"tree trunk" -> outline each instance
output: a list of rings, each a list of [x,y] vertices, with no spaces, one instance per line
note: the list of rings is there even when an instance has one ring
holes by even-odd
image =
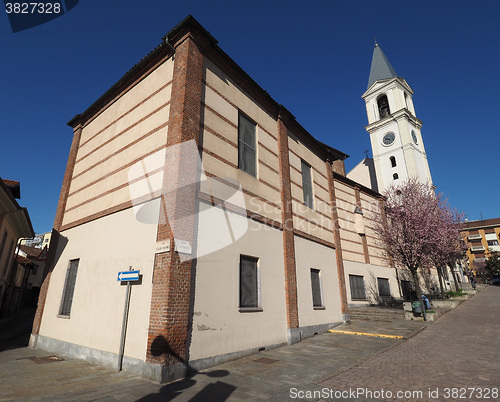
[[[418,273],[417,270],[410,270],[411,274],[412,273],[415,290],[417,294],[417,300],[419,300],[420,301],[422,297],[422,293],[419,281]]]
[[[460,289],[457,275],[456,274],[456,273],[452,267],[450,267],[450,270],[452,274],[455,284],[456,292],[460,292]]]
[[[423,301],[422,296],[422,292],[419,281],[418,274],[418,269],[413,270],[411,271],[413,276],[414,283],[415,289],[417,293],[417,299],[420,303],[420,307],[422,312],[422,314],[424,321],[427,321],[426,312],[425,313],[426,307],[426,306]]]
[[[445,296],[443,280],[442,273],[442,267],[438,267],[437,269],[438,273],[440,288],[441,296],[442,300],[445,300]]]

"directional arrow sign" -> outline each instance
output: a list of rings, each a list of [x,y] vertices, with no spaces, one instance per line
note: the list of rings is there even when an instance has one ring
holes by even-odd
[[[141,271],[137,270],[135,271],[123,271],[118,273],[117,281],[138,281],[140,272]]]

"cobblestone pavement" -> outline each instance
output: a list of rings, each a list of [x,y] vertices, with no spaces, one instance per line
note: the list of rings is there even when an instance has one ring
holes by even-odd
[[[262,352],[206,370],[190,378],[166,385],[153,384],[134,375],[96,366],[79,360],[50,358],[51,354],[38,349],[20,348],[0,352],[0,400],[83,401],[222,401],[287,400],[296,399],[317,400],[320,396],[306,393],[316,391],[344,391],[361,388],[374,392],[381,390],[423,391],[422,397],[407,400],[444,400],[445,387],[474,387],[490,388],[500,385],[500,357],[497,339],[500,333],[498,310],[500,306],[500,288],[490,287],[433,323],[426,323],[401,320],[373,321],[356,321],[344,330],[400,335],[411,339],[403,340],[336,333],[318,335],[297,344]],[[352,400],[391,400],[378,394]],[[439,387],[439,399],[429,399],[428,389],[434,390]],[[327,400],[338,400],[334,394]]]
[[[352,390],[360,387],[366,391],[362,397],[370,397],[391,400],[443,401],[448,400],[500,400],[498,393],[500,385],[500,288],[490,286],[484,291],[443,316],[433,325],[407,341],[369,359],[364,360],[352,368],[317,385],[336,390]],[[375,392],[385,390],[385,399],[380,392]],[[387,390],[392,392],[392,398],[388,394]]]

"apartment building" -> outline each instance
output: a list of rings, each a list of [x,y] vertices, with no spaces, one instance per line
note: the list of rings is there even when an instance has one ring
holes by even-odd
[[[471,221],[461,224],[461,234],[469,246],[466,255],[469,269],[475,269],[475,263],[484,263],[491,254],[496,252],[500,252],[500,247],[499,243],[500,235],[500,218]]]

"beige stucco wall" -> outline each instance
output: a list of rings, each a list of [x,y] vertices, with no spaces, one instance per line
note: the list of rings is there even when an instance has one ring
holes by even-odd
[[[192,341],[190,348],[190,358],[193,360],[287,342],[286,322],[283,250],[282,232],[248,219],[249,228],[243,237],[226,247],[197,259]],[[239,312],[239,271],[240,255],[246,255],[258,258],[258,268],[260,272],[260,304],[263,310],[255,312]]]
[[[276,221],[281,222],[281,204],[277,134],[277,121],[247,93],[236,84],[206,57],[205,59],[205,76],[206,84],[203,88],[202,99],[205,106],[202,114],[203,126],[202,140],[204,151],[202,155],[203,166],[207,174],[223,178],[228,178],[239,183],[244,191],[247,209],[251,211]],[[254,177],[238,169],[238,117],[241,112],[256,123],[257,151],[257,175]]]
[[[152,283],[152,276],[156,239],[156,225],[141,224],[136,220],[132,208],[118,212],[62,232],[58,247],[60,256],[52,273],[39,335],[112,353],[118,353],[119,348],[126,288],[117,281],[117,272],[129,270],[129,266],[143,274],[142,284],[132,286],[125,352],[126,356],[144,360],[146,353]],[[70,319],[58,317],[60,304],[69,260],[80,259],[76,281]],[[158,201],[152,201],[153,206],[158,209],[159,205]]]
[[[169,116],[173,62],[169,59],[118,98],[103,111],[83,127],[64,217],[63,226],[130,201],[130,193],[128,189],[128,167],[146,155],[166,146],[167,128]]]
[[[395,269],[393,268],[351,261],[344,261],[344,269],[346,282],[347,296],[348,303],[352,305],[359,305],[372,303],[376,303],[378,294],[377,277],[389,279],[390,292],[392,297],[399,298],[399,287],[397,282]],[[366,301],[358,300],[352,300],[349,278],[349,275],[358,275],[364,277],[365,289],[367,299]]]
[[[3,281],[7,281],[12,268],[13,254],[14,254],[18,237],[13,228],[6,218],[4,218],[0,227],[0,242],[2,241],[5,233],[7,234],[4,249],[5,250],[1,250],[0,267],[0,278]],[[13,245],[11,249],[11,244]],[[11,252],[9,255],[9,250]]]
[[[295,236],[295,248],[298,302],[299,324],[300,327],[338,322],[342,321],[340,303],[339,285],[337,271],[335,250],[333,249],[300,237]],[[310,268],[321,270],[320,273],[322,292],[322,298],[324,310],[313,309],[313,305]]]
[[[326,172],[325,162],[307,147],[299,138],[289,131],[288,136],[291,186],[292,204],[292,208],[294,215],[294,227],[297,229],[329,242],[333,242],[333,227],[329,200],[328,183]],[[310,208],[304,204],[304,200],[302,184],[301,159],[311,166],[311,177],[313,185],[313,208]]]

